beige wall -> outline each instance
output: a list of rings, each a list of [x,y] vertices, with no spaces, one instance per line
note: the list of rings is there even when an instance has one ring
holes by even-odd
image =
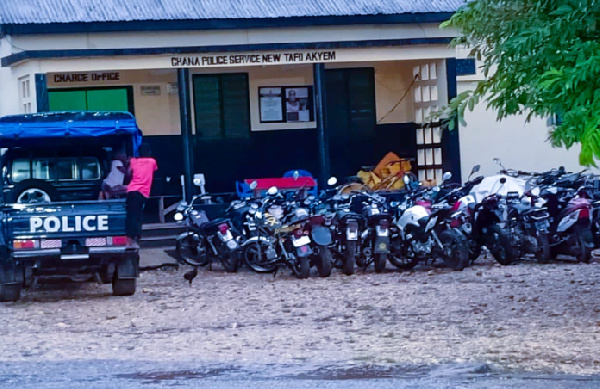
[[[177,93],[169,94],[169,85],[177,82],[176,70],[170,69],[160,70],[129,70],[119,71],[119,81],[55,82],[55,73],[48,74],[48,88],[57,88],[124,86],[133,86],[134,108],[139,125],[146,135],[180,135],[179,103]],[[311,64],[299,65],[275,66],[217,69],[192,69],[191,74],[212,74],[228,72],[237,72],[248,73],[251,122],[252,131],[291,129],[310,129],[316,127],[316,122],[296,123],[260,123],[259,86],[313,86],[313,72]],[[377,116],[378,121],[388,114],[381,123],[396,123],[413,121],[411,93],[409,93],[392,112],[388,113],[407,91],[412,81],[412,63],[407,61],[392,61],[387,62],[336,63],[326,66],[330,68],[359,67],[374,67]],[[142,86],[160,86],[160,95],[156,96],[142,95]],[[91,72],[86,74],[91,78]]]
[[[177,79],[175,70],[160,70],[119,71],[119,81],[90,81],[83,83],[58,83],[54,82],[54,74],[48,74],[48,88],[94,87],[113,86],[132,86],[135,113],[139,126],[143,131],[145,135],[180,135],[179,103],[178,94],[168,94],[168,83],[175,83]],[[160,95],[156,96],[141,95],[142,86],[160,86]]]
[[[498,173],[499,167],[491,161],[496,157],[500,159],[505,167],[526,171],[542,171],[563,166],[570,171],[580,171],[585,168],[579,164],[580,145],[576,145],[570,149],[552,147],[548,140],[550,129],[545,119],[534,118],[530,123],[526,123],[524,115],[510,117],[497,122],[497,113],[486,108],[484,103],[479,103],[473,111],[465,114],[467,126],[459,126],[462,177],[466,179],[472,167],[477,164],[481,164],[481,174],[488,175]],[[475,88],[475,84],[471,82],[459,82],[458,93]]]
[[[413,120],[413,114],[412,91],[410,89],[412,81],[412,65],[408,62],[386,62],[377,64],[375,68],[375,83],[376,97],[377,119],[378,123],[384,124],[409,122]],[[396,108],[393,107],[398,104]]]
[[[296,123],[260,123],[259,96],[259,87],[266,86],[312,86],[313,82],[312,71],[312,65],[308,64],[304,65],[272,66],[259,67],[212,69],[194,69],[189,73],[194,74],[240,73],[247,73],[249,82],[250,111],[252,131],[258,131],[282,129],[307,129],[316,127],[316,122]]]

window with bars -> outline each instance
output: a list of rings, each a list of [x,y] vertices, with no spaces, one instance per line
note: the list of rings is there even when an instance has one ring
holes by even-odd
[[[419,180],[423,181],[428,180],[434,180],[439,183],[443,174],[442,164],[443,160],[441,138],[441,132],[439,128],[434,128],[429,127],[425,128],[417,128],[417,164]]]
[[[249,95],[248,74],[244,73],[233,73],[235,74],[193,75],[194,114],[197,136],[206,139],[241,138],[249,136],[250,130]]]
[[[431,113],[437,111],[439,105],[438,72],[439,67],[437,62],[422,63],[413,67],[413,76],[415,80],[413,95],[415,122],[421,125],[417,130],[417,167],[419,179],[423,181],[428,180],[440,182],[443,174],[442,162],[443,160],[441,140],[441,129],[424,125],[430,122]]]
[[[20,113],[32,113],[32,102],[31,83],[30,76],[28,75],[18,79],[19,85],[19,91]]]

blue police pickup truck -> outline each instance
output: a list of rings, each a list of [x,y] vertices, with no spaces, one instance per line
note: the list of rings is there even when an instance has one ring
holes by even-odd
[[[102,283],[112,284],[113,295],[123,296],[135,294],[139,263],[138,249],[126,246],[125,230],[126,208],[124,199],[98,200],[102,182],[110,170],[114,154],[135,155],[141,142],[141,133],[133,116],[124,112],[58,112],[9,116],[0,119],[0,147],[2,154],[0,161],[0,301],[17,301],[23,288],[32,286],[42,277],[68,277],[74,280],[94,279]]]

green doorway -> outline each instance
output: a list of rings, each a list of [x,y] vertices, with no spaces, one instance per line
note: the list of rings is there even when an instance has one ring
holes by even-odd
[[[131,86],[125,87],[117,87],[74,89],[52,89],[48,91],[49,107],[49,111],[128,111],[134,114],[133,105],[133,91]]]

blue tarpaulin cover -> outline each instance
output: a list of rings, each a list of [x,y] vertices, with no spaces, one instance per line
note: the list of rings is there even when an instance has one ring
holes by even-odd
[[[135,155],[142,141],[142,132],[138,127],[134,116],[128,112],[48,112],[42,113],[15,115],[7,116],[0,118],[0,148],[6,143],[14,144],[14,142],[38,139],[91,138],[126,136],[131,137]]]

